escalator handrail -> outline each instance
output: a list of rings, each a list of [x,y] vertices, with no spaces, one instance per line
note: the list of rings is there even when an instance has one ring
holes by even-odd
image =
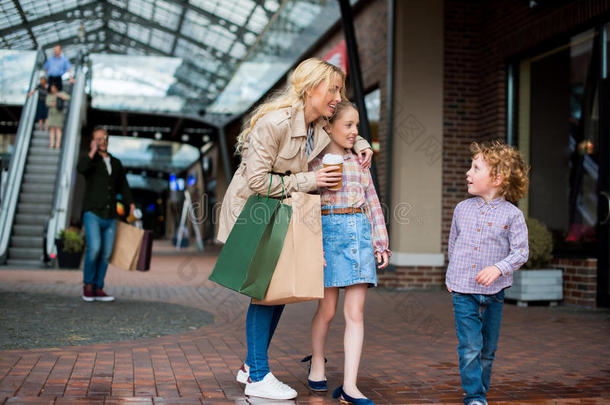
[[[39,96],[36,90],[26,101],[23,108],[15,139],[15,150],[9,166],[8,179],[2,198],[0,209],[0,263],[5,263],[8,251],[8,247],[15,215],[26,162],[33,130],[34,122]],[[41,67],[44,60],[44,53],[40,48],[36,54],[36,62],[30,78],[30,83],[28,88],[28,92],[34,90],[38,85],[39,78],[41,73]]]
[[[72,194],[73,185],[76,174],[75,173],[80,144],[80,132],[85,89],[86,77],[83,64],[79,64],[75,69],[75,81],[73,85],[68,114],[64,131],[62,151],[55,189],[51,214],[47,223],[46,236],[46,252],[48,256],[55,252],[55,239],[60,231],[64,229],[68,224],[69,220],[68,216]]]

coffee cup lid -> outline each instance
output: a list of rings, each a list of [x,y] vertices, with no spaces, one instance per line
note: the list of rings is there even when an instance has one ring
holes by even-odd
[[[322,163],[327,165],[331,165],[342,164],[343,162],[343,158],[341,155],[335,154],[325,154],[322,160]]]

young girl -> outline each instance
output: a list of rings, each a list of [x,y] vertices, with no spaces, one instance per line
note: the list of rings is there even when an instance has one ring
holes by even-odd
[[[312,321],[312,342],[313,352],[308,383],[311,390],[326,391],[324,348],[329,326],[335,314],[340,287],[345,287],[344,315],[346,324],[344,339],[345,360],[343,385],[334,390],[333,396],[343,402],[357,405],[373,403],[358,390],[356,382],[364,335],[363,308],[368,287],[377,285],[375,257],[380,264],[379,268],[387,267],[390,254],[389,241],[381,208],[369,170],[361,168],[355,155],[351,150],[358,133],[359,116],[355,106],[346,100],[336,105],[336,110],[325,129],[329,135],[331,142],[321,155],[329,154],[338,155],[343,158],[341,187],[336,191],[331,187],[322,190],[321,196],[322,208],[322,223],[324,255],[326,263],[324,279],[325,289],[324,299],[319,302],[318,309]],[[316,170],[324,165],[319,157],[310,162],[310,170]]]

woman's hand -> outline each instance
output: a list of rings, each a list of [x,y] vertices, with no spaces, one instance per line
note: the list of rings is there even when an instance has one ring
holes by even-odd
[[[384,253],[379,252],[375,253],[376,259],[378,263],[382,264],[378,265],[378,269],[382,269],[388,266],[389,262],[389,256],[387,251],[382,252]]]
[[[337,185],[342,178],[342,173],[338,172],[339,166],[329,166],[320,169],[315,172],[316,178],[316,182],[318,187],[332,187]]]
[[[359,152],[358,155],[359,162],[362,168],[365,169],[369,169],[371,166],[373,151],[370,147]]]

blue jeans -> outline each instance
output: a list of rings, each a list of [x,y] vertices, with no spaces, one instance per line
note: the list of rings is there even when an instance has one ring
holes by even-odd
[[[268,361],[268,348],[282,313],[285,306],[281,305],[270,306],[264,305],[258,305],[250,303],[247,314],[246,323],[247,351],[247,355],[246,364],[250,367],[249,372],[250,378],[252,382],[261,381],[270,371]]]
[[[452,293],[456,331],[459,342],[457,350],[459,359],[459,367],[462,385],[465,392],[464,403],[468,404],[473,401],[478,400],[486,403],[486,395],[489,389],[493,362],[498,343],[504,298],[504,290],[494,295],[487,295]]]
[[[104,286],[104,280],[106,273],[108,264],[112,251],[115,237],[116,223],[116,219],[105,219],[98,216],[90,211],[86,211],[83,216],[83,220],[86,233],[87,250],[86,250],[84,266],[84,284],[92,284],[94,289],[102,289]]]

